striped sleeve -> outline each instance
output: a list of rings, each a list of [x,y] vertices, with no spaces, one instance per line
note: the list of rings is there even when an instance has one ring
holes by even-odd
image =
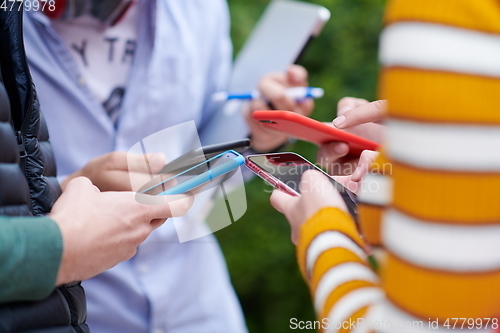
[[[388,100],[388,111],[386,143],[384,147],[388,161],[392,164],[392,199],[382,218],[381,237],[387,256],[382,269],[383,285],[387,300],[370,314],[395,323],[408,319],[423,321],[425,328],[414,331],[448,331],[456,318],[460,324],[475,321],[468,331],[492,331],[500,308],[500,209],[498,202],[500,187],[500,0],[471,0],[391,0],[386,13],[386,26],[381,37],[380,56],[383,67],[381,79],[381,98]],[[479,323],[485,323],[490,317],[490,325],[479,328]],[[429,330],[429,325],[434,322],[440,324]]]
[[[365,245],[359,235],[355,224],[347,214],[337,208],[324,208],[302,226],[297,253],[299,264],[304,277],[308,283],[314,302],[314,306],[320,320],[327,319],[328,327],[324,327],[326,332],[340,332],[343,326],[348,327],[347,323],[351,322],[363,317],[369,307],[382,297],[382,292],[378,286],[378,277],[366,262]]]
[[[361,193],[361,228],[371,242],[379,242],[387,253],[381,265],[381,283],[383,293],[377,287],[377,277],[366,264],[362,251],[363,245],[352,222],[345,214],[333,208],[323,209],[303,226],[298,253],[303,273],[310,286],[318,316],[329,319],[328,332],[448,332],[455,329],[470,332],[494,332],[499,328],[500,295],[500,157],[500,0],[390,0],[386,12],[386,26],[381,37],[380,57],[383,67],[381,76],[380,98],[388,100],[387,134],[381,159],[390,164],[391,172],[372,172],[363,182],[381,185],[374,193]],[[337,329],[336,322],[361,318],[368,325]]]

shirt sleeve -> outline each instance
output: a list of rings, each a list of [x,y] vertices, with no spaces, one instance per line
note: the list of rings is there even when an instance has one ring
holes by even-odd
[[[298,260],[301,271],[310,288],[314,301],[314,306],[320,322],[332,327],[345,325],[345,323],[354,322],[363,317],[369,307],[382,297],[382,292],[378,285],[378,277],[368,264],[365,249],[366,245],[359,235],[355,223],[347,214],[336,208],[324,208],[318,212],[302,226],[297,251]]]
[[[0,217],[0,303],[19,301],[39,300],[48,296],[54,289],[63,249],[62,237],[56,222],[46,217],[34,217],[12,218]]]

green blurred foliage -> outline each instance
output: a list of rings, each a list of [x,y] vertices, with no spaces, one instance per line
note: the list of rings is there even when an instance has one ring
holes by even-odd
[[[289,332],[290,317],[300,320],[315,320],[315,315],[311,303],[309,292],[298,270],[294,247],[291,243],[289,226],[285,219],[270,206],[269,199],[270,188],[259,179],[255,179],[246,185],[248,201],[248,210],[243,218],[232,225],[216,233],[226,257],[232,281],[240,299],[250,332],[255,333],[270,333]],[[344,96],[353,96],[372,100],[376,98],[376,86],[379,67],[377,61],[377,50],[378,38],[382,25],[383,7],[386,0],[308,0],[330,9],[332,16],[319,37],[311,43],[299,63],[307,68],[310,74],[310,85],[324,88],[326,93],[324,98],[316,101],[316,107],[312,117],[322,121],[330,121],[335,117],[337,101]],[[232,18],[232,37],[236,55],[270,0],[228,0]],[[314,145],[303,142],[296,142],[290,149],[300,154],[310,160],[314,161],[317,149]]]

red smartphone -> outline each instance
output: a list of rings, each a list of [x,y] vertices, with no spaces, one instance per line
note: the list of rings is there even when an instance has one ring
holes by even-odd
[[[294,196],[300,196],[300,184],[302,175],[306,170],[313,169],[321,172],[326,175],[336,190],[340,193],[352,216],[356,219],[356,195],[351,191],[336,181],[322,170],[298,154],[286,152],[287,153],[278,153],[255,155],[248,155],[245,160],[245,165],[253,172],[272,186],[277,189]]]
[[[377,150],[380,145],[372,141],[338,129],[332,126],[299,114],[289,111],[262,110],[253,112],[253,118],[262,123],[264,127],[286,133],[299,139],[321,145],[330,142],[339,141],[346,142],[350,147],[349,155],[359,156],[363,150]]]

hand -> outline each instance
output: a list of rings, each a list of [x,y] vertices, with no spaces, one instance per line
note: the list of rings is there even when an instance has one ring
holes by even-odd
[[[102,191],[132,191],[131,184],[131,178],[135,183],[144,184],[151,180],[150,173],[155,173],[160,171],[164,166],[166,162],[166,158],[164,154],[160,153],[146,154],[147,155],[128,154],[125,152],[112,152],[93,159],[83,168],[68,176],[61,184],[63,192],[68,184],[74,178],[83,176],[90,179],[92,183]],[[128,174],[133,172],[133,175]]]
[[[356,167],[354,171],[351,175],[343,176],[333,176],[334,179],[346,187],[353,192],[357,194],[360,190],[360,182],[364,176],[368,173],[370,167],[380,153],[368,150],[364,150],[361,154],[358,161],[356,163]]]
[[[315,170],[308,170],[303,174],[300,185],[301,197],[292,196],[278,190],[274,190],[270,200],[273,207],[278,211],[285,215],[291,227],[291,238],[293,243],[297,244],[300,227],[319,210],[326,207],[336,207],[348,213],[346,205],[339,193],[336,190],[326,176]]]
[[[183,195],[177,196],[177,200],[173,200],[175,196],[164,196],[162,200],[169,201],[161,205],[144,205],[137,202],[133,192],[106,192],[102,193],[87,178],[79,177],[68,182],[65,191],[53,206],[50,216],[58,225],[62,235],[63,243],[63,251],[61,263],[56,281],[56,285],[90,278],[122,261],[126,260],[135,255],[137,247],[143,242],[152,231],[164,223],[167,218],[184,215],[193,203],[192,197]]]
[[[333,122],[334,126],[345,131],[365,138],[375,142],[381,143],[383,138],[384,126],[378,123],[384,118],[386,111],[386,101],[379,100],[371,103],[363,99],[348,97],[344,97],[339,102],[337,108],[338,117]],[[348,145],[344,142],[331,142],[320,147],[317,156],[317,162],[325,168],[332,175],[349,175],[353,173],[357,166],[358,162],[358,158],[343,158],[348,154],[349,150]]]
[[[299,103],[286,95],[286,88],[293,87],[308,86],[308,74],[304,67],[293,65],[288,68],[287,73],[272,73],[267,75],[262,78],[259,84],[259,89],[265,100],[259,99],[253,100],[248,107],[243,109],[244,115],[250,128],[252,137],[252,147],[255,151],[262,152],[268,152],[273,150],[287,142],[288,136],[281,132],[264,128],[262,125],[251,116],[254,111],[259,110],[268,110],[271,106],[265,102],[268,101],[275,109],[292,111],[302,115],[308,116],[312,112],[315,102],[311,99],[307,99]]]

